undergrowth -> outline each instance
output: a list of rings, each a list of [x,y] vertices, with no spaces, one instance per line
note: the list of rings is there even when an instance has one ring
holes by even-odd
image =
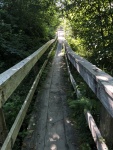
[[[72,93],[71,96],[68,100],[69,107],[71,108],[72,112],[72,117],[75,121],[76,128],[78,129],[79,134],[78,138],[79,148],[81,150],[96,150],[95,144],[94,142],[90,131],[85,117],[84,112],[85,109],[90,111],[93,116],[95,121],[96,121],[97,127],[99,124],[99,120],[100,110],[101,104],[94,94],[88,86],[83,80],[82,78],[74,68],[70,65],[71,71],[73,75],[76,80],[77,85],[77,89],[80,91],[81,95],[79,98],[75,98],[75,95],[74,97]]]
[[[51,46],[41,58],[37,63],[38,67],[38,70],[36,74],[36,70],[33,68],[30,72],[25,78],[19,86],[11,96],[8,100],[6,104],[3,107],[5,115],[6,122],[8,130],[9,131],[16,118],[17,115],[21,108],[22,104],[23,104],[26,97],[35,78],[42,65],[46,59],[49,52],[53,47],[53,51],[49,59],[48,64],[45,68],[44,72],[42,74],[41,81],[45,80],[47,72],[48,72],[49,67],[51,64],[51,60],[52,60],[54,55],[54,51],[56,44],[55,44]],[[22,125],[19,133],[14,146],[13,149],[16,150],[20,150],[21,148],[24,137],[27,135],[27,131],[28,123],[30,118],[34,103],[36,96],[38,91],[36,89],[36,92],[34,94],[33,99],[31,103],[26,116]],[[40,84],[39,85],[40,87]]]
[[[36,98],[36,97],[38,93],[38,91],[40,91],[41,84],[43,84],[43,82],[46,78],[48,72],[51,65],[52,60],[54,56],[56,47],[56,42],[53,47],[52,45],[48,50],[43,56],[39,62],[37,63],[41,65],[40,66],[39,71],[40,69],[43,64],[45,59],[46,59],[47,55],[52,48],[53,48],[53,50],[50,57],[48,61],[48,63],[45,68],[43,72],[39,82],[36,90],[33,97],[32,101],[30,105],[27,113],[24,120],[19,133],[18,136],[18,137],[13,148],[15,150],[20,150],[20,147],[24,145],[23,144],[24,139],[29,133],[27,129],[29,122],[29,121],[31,117],[32,111],[33,111]]]

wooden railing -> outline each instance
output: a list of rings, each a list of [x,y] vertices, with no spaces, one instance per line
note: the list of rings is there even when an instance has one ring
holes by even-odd
[[[54,43],[56,39],[53,39],[48,42],[36,51],[31,55],[17,64],[0,75],[0,139],[2,143],[4,141],[4,142],[1,148],[1,150],[11,150],[14,144],[20,128],[25,117],[26,113],[31,101],[36,88],[39,81],[42,73],[47,63],[53,49],[50,52],[47,57],[47,58],[41,68],[33,83],[29,92],[21,108],[11,129],[6,138],[6,127],[4,115],[2,109],[2,107],[6,101],[7,101],[10,96],[15,90],[25,77],[30,71],[40,58],[50,46],[50,45]],[[3,140],[5,139],[5,141]]]
[[[32,99],[34,93],[41,76],[42,73],[46,65],[51,54],[52,49],[48,55],[47,59],[42,66],[32,85],[30,90],[23,104],[11,129],[6,138],[6,127],[4,115],[2,109],[2,107],[4,104],[22,81],[34,66],[36,63],[49,47],[49,46],[55,42],[55,38],[44,45],[31,55],[16,65],[6,71],[0,75],[0,139],[3,143],[4,140],[3,146],[2,144],[1,150],[11,150],[14,144],[19,131],[26,114],[27,111]],[[107,115],[104,116],[108,117],[108,116],[107,112],[110,114],[109,121],[107,117],[107,119],[109,126],[103,126],[110,129],[111,129],[111,125],[113,114],[113,79],[112,77],[83,58],[75,54],[66,42],[65,41],[66,59],[66,60],[71,81],[76,92],[78,97],[82,96],[81,95],[80,92],[76,87],[76,83],[71,73],[69,66],[68,61],[72,63],[72,64],[76,69],[98,98],[107,111],[105,112]],[[88,110],[85,110],[84,113],[90,129],[98,150],[108,150],[108,148],[105,143],[104,139],[101,134],[91,114]],[[108,138],[108,140],[112,133],[108,133],[106,138]],[[105,124],[102,119],[100,123],[105,125]],[[103,128],[102,130],[101,128],[102,134],[104,134]]]
[[[101,122],[100,129],[107,141],[109,141],[111,136],[111,133],[107,132],[107,131],[108,130],[110,129],[112,133],[113,123],[112,120],[113,114],[113,79],[111,76],[104,72],[100,69],[75,53],[70,47],[66,41],[64,43],[66,55],[65,54],[70,79],[75,90],[77,94],[77,97],[80,97],[80,90],[79,92],[76,88],[76,83],[73,77],[69,67],[68,61],[70,62],[82,77],[98,98],[107,111],[105,112],[104,110],[104,117],[107,117],[105,118],[99,118],[101,119],[100,123]],[[108,148],[105,143],[105,141],[100,132],[91,114],[88,110],[85,110],[84,113],[89,126],[91,132],[94,140],[96,144],[98,150],[108,150]],[[108,124],[104,123],[105,119],[109,122]],[[113,144],[113,140],[112,138],[110,144]],[[101,125],[104,126],[104,130],[102,127],[101,129]],[[107,137],[106,135],[105,131],[107,133]],[[111,123],[112,121],[112,126],[111,127]],[[109,118],[108,116],[109,114]],[[105,129],[106,127],[106,130]],[[113,139],[113,136],[112,137]]]

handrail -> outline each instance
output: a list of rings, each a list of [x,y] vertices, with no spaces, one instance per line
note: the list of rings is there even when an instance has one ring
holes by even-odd
[[[86,110],[85,109],[84,113],[89,127],[93,138],[96,144],[98,150],[108,150],[108,148],[106,144],[105,145],[105,140],[102,136],[93,118],[90,112]]]
[[[46,60],[45,61],[42,66],[32,85],[26,98],[18,114],[13,125],[12,126],[12,127],[9,132],[8,135],[5,140],[2,146],[1,150],[11,150],[14,144],[19,131],[21,126],[26,114],[31,101],[34,93],[35,91],[41,76],[44,69],[49,59],[49,57],[50,57],[53,50],[53,47],[52,49],[49,53]],[[50,43],[52,43],[51,41]],[[38,58],[39,60],[39,57]]]
[[[76,81],[75,81],[70,69],[67,57],[66,52],[65,54],[65,58],[67,66],[68,73],[70,78],[71,83],[75,92],[77,96],[77,98],[80,98],[81,97],[81,93],[80,92],[77,88],[77,84]]]
[[[92,77],[94,81],[94,77],[95,73],[91,70],[93,65],[94,68],[95,66],[90,63],[86,60],[79,56],[75,54],[69,46],[65,40],[65,57],[67,65],[67,67],[70,79],[74,89],[77,95],[77,98],[80,98],[81,96],[80,91],[78,91],[76,87],[76,83],[71,73],[70,68],[68,62],[68,60],[70,61],[77,70],[79,73],[83,78],[92,90],[93,90],[92,85],[91,87]],[[89,111],[85,110],[84,109],[84,113],[90,130],[93,138],[96,144],[98,150],[108,150],[108,148],[103,137],[102,136],[93,118],[93,117]],[[97,71],[97,69],[101,72],[104,73],[104,72],[99,69],[100,68],[96,68]],[[109,77],[109,75],[105,73],[106,74],[105,75]],[[96,83],[95,87],[98,86]],[[89,69],[90,67],[90,71]],[[90,78],[88,77],[90,76]],[[68,56],[68,59],[67,58]],[[88,75],[89,73],[89,76]],[[89,79],[91,80],[88,80]],[[98,83],[98,80],[97,81]],[[100,84],[100,81],[99,82]],[[107,99],[106,100],[107,102]]]
[[[1,74],[0,75],[0,109],[2,106],[7,100],[17,87],[29,72],[35,64],[48,48],[55,40],[56,39],[53,39],[49,41],[36,51],[31,55],[26,58],[11,68]]]
[[[66,49],[66,51],[68,58],[73,65],[77,70],[79,73],[89,86],[99,99],[102,103],[111,116],[113,117],[113,78],[108,74],[104,72],[100,69],[98,68],[94,65],[89,62],[85,59],[81,57],[74,53],[67,43],[65,43]]]

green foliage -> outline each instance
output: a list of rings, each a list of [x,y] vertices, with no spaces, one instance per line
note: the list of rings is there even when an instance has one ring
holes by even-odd
[[[72,34],[70,42],[71,43],[73,44],[73,38],[75,39],[74,43],[75,43],[73,50],[85,57],[90,61],[96,65],[101,68],[107,68],[107,72],[108,71],[112,73],[111,71],[113,67],[113,24],[113,12],[112,1],[110,0],[91,0],[93,1],[85,0],[79,0],[73,1],[75,0],[67,1],[63,2],[64,8],[64,14],[67,19],[68,19],[72,30]],[[81,45],[83,50],[82,52],[81,50]],[[78,40],[80,44],[79,46],[78,44]]]
[[[6,122],[8,130],[11,128],[20,110],[29,91],[34,80],[36,76],[36,74],[34,72],[34,67],[30,72],[30,74],[28,74],[16,90],[11,96],[8,100],[4,105],[3,107],[5,115]],[[14,146],[13,149],[16,150],[20,150],[23,143],[22,143],[26,135],[28,134],[27,129],[31,113],[34,106],[34,102],[36,98],[37,90],[33,97],[32,101],[30,105],[26,116],[20,130]],[[44,62],[46,58],[47,59],[48,54],[50,51],[52,47],[53,49],[53,51],[49,60],[49,64],[48,65],[43,72],[43,73],[40,80],[41,80],[41,84],[39,81],[38,91],[40,88],[40,86],[47,76],[48,71],[51,64],[51,61],[54,55],[55,51],[54,51],[56,44],[55,44],[51,46],[44,55],[44,57],[40,57],[42,58],[38,61],[38,67],[39,71],[41,67]]]
[[[81,149],[84,150],[91,150],[91,149],[89,145],[84,143],[83,145],[82,143]]]
[[[8,100],[3,106],[3,108],[5,113],[5,117],[8,129],[10,129],[12,125],[13,124],[16,117],[21,108],[22,104],[23,104],[26,97],[34,79],[34,75],[33,70],[24,80],[19,86],[16,90],[11,96]]]
[[[77,88],[80,92],[82,96],[80,98],[76,98],[76,100],[71,93],[69,98],[68,103],[72,111],[72,118],[74,119],[75,125],[78,130],[79,134],[78,139],[79,137],[79,141],[78,141],[80,146],[80,150],[96,150],[94,141],[93,140],[92,136],[87,123],[84,113],[85,110],[89,110],[93,116],[95,121],[98,127],[99,123],[99,117],[101,104],[99,100],[97,99],[95,95],[88,86],[83,80],[82,78],[72,66],[70,66],[71,70],[71,71],[73,75],[76,80],[77,84]]]
[[[84,109],[91,110],[93,105],[93,102],[87,98],[86,97],[82,97],[82,98],[75,100],[77,101],[73,100],[69,102],[70,107],[75,109],[76,110],[80,109],[78,113],[78,111],[74,113],[76,114],[74,115],[79,115],[81,112],[82,114]]]
[[[0,3],[0,73],[1,73],[7,69],[14,65],[26,57],[31,54],[49,40],[55,37],[55,32],[56,28],[59,23],[57,10],[54,2],[52,1],[46,0],[33,0],[35,1],[27,0],[20,0],[16,1],[10,0],[1,0]],[[23,103],[32,83],[34,79],[34,72],[33,72],[29,75],[28,75],[22,83],[8,100],[6,104],[3,107],[5,113],[6,123],[9,131]],[[14,149],[20,149],[21,144],[23,139],[21,138],[27,133],[22,130],[19,135],[19,138],[17,138],[17,143]],[[44,59],[45,61],[46,56],[45,54],[38,64],[38,68],[42,63]],[[25,128],[26,125],[29,117],[27,117],[26,122],[22,127]]]
[[[97,119],[98,121],[98,116],[97,116],[98,114],[96,109],[97,107],[97,102],[93,99],[91,99],[84,97],[81,98],[76,100],[74,99],[73,101],[72,99],[68,100],[69,105],[72,110],[72,116],[76,123],[76,128],[78,129],[79,133],[79,140],[80,150],[88,150],[86,149],[90,150],[93,149],[93,150],[95,149],[96,150],[94,142],[90,132],[89,129],[84,113],[84,111],[85,109],[90,110],[95,118],[97,117],[96,121]]]
[[[54,37],[56,28],[59,23],[57,10],[54,1],[45,0],[36,0],[32,1],[28,0],[21,1],[21,0],[17,1],[7,0],[2,0],[0,3],[0,32],[1,30],[0,37],[0,63],[3,64],[4,62],[4,66],[3,66],[4,70],[8,69],[10,67],[29,55],[50,39]],[[0,67],[0,72],[4,71]]]
[[[76,126],[79,131],[79,140],[80,150],[84,150],[88,149],[91,150],[93,146],[94,149],[92,150],[96,149],[94,147],[94,143],[90,132],[88,127],[84,113],[84,109],[87,109],[91,111],[94,110],[94,107],[96,104],[95,100],[92,100],[85,97],[83,97],[81,98],[76,100],[72,100],[72,99],[68,101],[70,107],[72,110],[72,114],[73,114],[72,116],[73,118],[76,122]]]

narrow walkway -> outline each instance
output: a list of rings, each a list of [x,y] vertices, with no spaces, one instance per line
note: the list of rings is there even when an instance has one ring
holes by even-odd
[[[35,105],[34,111],[32,115],[31,121],[28,129],[29,133],[25,140],[24,144],[23,145],[22,150],[77,150],[76,142],[76,138],[77,136],[73,127],[72,123],[68,120],[69,110],[67,104],[67,96],[66,96],[69,89],[69,82],[67,81],[67,77],[65,74],[66,69],[66,65],[64,61],[63,54],[61,51],[62,49],[62,41],[60,38],[59,40],[55,56],[52,63],[52,66],[48,75],[46,80],[42,86],[41,90],[38,95]]]

